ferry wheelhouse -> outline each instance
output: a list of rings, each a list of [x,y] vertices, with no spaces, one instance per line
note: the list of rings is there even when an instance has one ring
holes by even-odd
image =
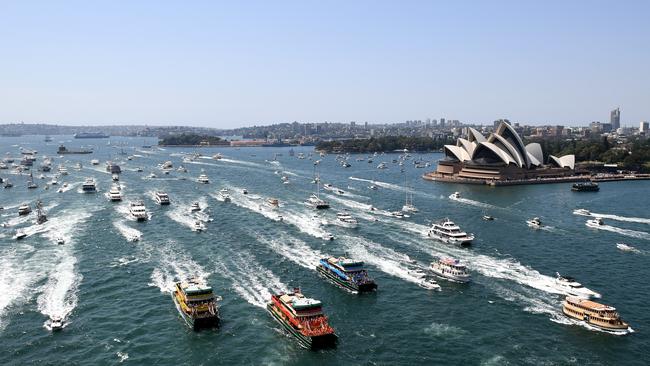
[[[432,272],[441,277],[457,282],[466,283],[470,281],[471,277],[469,271],[466,266],[456,259],[450,258],[443,258],[435,262],[433,262],[430,267]]]
[[[450,220],[446,219],[437,223],[433,223],[430,229],[428,230],[427,235],[431,238],[447,243],[461,245],[470,245],[474,238],[474,234],[469,234],[461,230],[460,227]]]
[[[276,294],[271,296],[271,302],[267,304],[267,309],[274,319],[282,325],[284,329],[297,339],[301,347],[312,349],[328,348],[335,346],[337,337],[333,328],[328,324],[328,320],[322,311],[322,304],[320,301],[306,297],[296,288],[293,292]]]
[[[186,323],[193,329],[196,330],[203,328],[216,327],[219,323],[219,310],[217,304],[218,299],[214,297],[213,289],[200,279],[190,279],[190,280],[176,283],[172,296],[177,309]]]
[[[377,285],[371,277],[369,277],[362,261],[356,261],[342,257],[340,258],[330,257],[321,259],[317,267],[317,271],[324,277],[333,283],[343,288],[355,293],[364,292],[369,292],[377,289]]]
[[[601,304],[593,301],[571,296],[568,296],[563,303],[563,313],[567,316],[574,319],[582,321],[597,328],[608,331],[629,331],[629,325],[622,320],[615,308],[610,306]]]

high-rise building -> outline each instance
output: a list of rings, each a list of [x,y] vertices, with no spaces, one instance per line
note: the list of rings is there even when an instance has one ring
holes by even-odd
[[[639,132],[647,135],[650,134],[650,126],[649,122],[645,121],[641,121],[643,122],[640,122]]]
[[[440,127],[444,128],[445,126],[445,118],[440,118]]]
[[[620,126],[620,108],[616,108],[616,109],[611,111],[610,114],[610,123],[612,127],[612,130],[616,130],[621,127]]]

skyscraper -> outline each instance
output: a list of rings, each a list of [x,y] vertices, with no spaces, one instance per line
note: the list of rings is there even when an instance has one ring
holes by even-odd
[[[613,131],[617,130],[620,126],[620,108],[616,108],[616,109],[611,111],[610,116],[610,122]]]

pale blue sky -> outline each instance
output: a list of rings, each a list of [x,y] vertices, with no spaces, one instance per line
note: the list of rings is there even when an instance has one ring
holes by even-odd
[[[593,120],[608,121],[610,109],[620,105],[624,124],[638,126],[639,120],[650,120],[650,1],[331,1],[64,1],[14,1],[0,1],[0,123],[17,121],[73,124],[140,123],[225,127],[293,121],[388,122],[442,117],[486,124],[500,117],[527,123],[583,124]]]

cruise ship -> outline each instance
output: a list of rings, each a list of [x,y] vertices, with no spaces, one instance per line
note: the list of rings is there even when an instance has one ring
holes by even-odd
[[[108,197],[111,202],[115,202],[120,201],[122,200],[121,193],[119,186],[115,185],[113,185],[108,193]]]
[[[338,258],[332,257],[320,259],[316,269],[321,275],[336,285],[341,287],[354,293],[369,292],[377,289],[377,286],[373,279],[369,277],[362,261],[356,261],[342,257]]]
[[[338,213],[337,214],[336,223],[341,226],[349,228],[356,228],[358,224],[358,221],[347,212],[340,212]]]
[[[130,202],[129,209],[130,215],[135,219],[138,221],[145,221],[148,219],[148,215],[144,204],[142,201],[132,201],[134,202]]]
[[[474,235],[461,231],[460,227],[450,220],[446,219],[437,223],[433,223],[427,234],[430,237],[445,243],[461,245],[469,245],[474,239]]]
[[[602,296],[600,294],[583,286],[582,284],[578,282],[572,277],[566,276],[562,276],[556,272],[556,276],[555,282],[558,288],[559,288],[565,293],[570,295],[588,299],[591,298],[599,298]]]
[[[197,177],[197,182],[200,183],[205,184],[209,184],[210,182],[208,176],[204,174],[200,174],[198,178]]]
[[[589,325],[605,331],[622,332],[631,332],[629,325],[622,320],[614,307],[594,302],[594,301],[584,299],[577,297],[569,296],[564,299],[562,310],[564,314],[570,318],[584,322]]]
[[[217,303],[218,299],[214,295],[212,287],[208,286],[204,281],[195,278],[187,281],[176,282],[172,297],[177,309],[180,314],[189,327],[196,330],[218,326],[220,320],[219,315],[219,311]]]
[[[297,287],[293,292],[276,294],[272,295],[271,302],[267,304],[267,309],[274,319],[280,323],[286,331],[297,339],[301,347],[309,349],[314,349],[329,348],[335,346],[337,339],[334,329],[329,325],[327,317],[323,314],[321,301],[305,297]]]
[[[85,182],[82,185],[82,191],[85,193],[95,193],[96,191],[96,185],[95,180],[91,177],[87,178],[86,178]]]
[[[442,258],[435,262],[431,263],[430,268],[432,272],[441,277],[455,282],[466,283],[470,281],[471,277],[470,273],[466,266],[456,259],[450,258]]]
[[[164,192],[160,191],[156,191],[154,194],[154,198],[155,202],[159,205],[168,205],[170,204],[170,200],[168,194]]]

